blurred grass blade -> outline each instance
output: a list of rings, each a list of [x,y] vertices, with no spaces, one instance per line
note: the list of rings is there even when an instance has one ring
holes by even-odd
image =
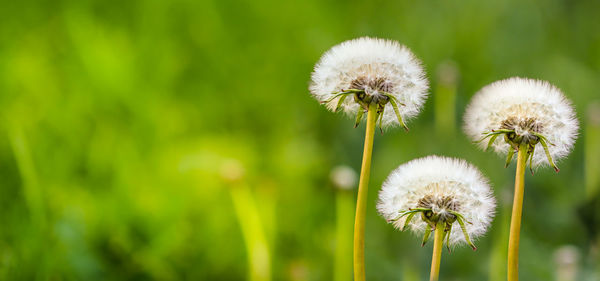
[[[249,280],[254,281],[271,281],[271,259],[268,245],[261,220],[256,203],[248,185],[242,183],[229,188],[235,211],[238,221],[240,225],[244,241],[246,246],[249,271]]]
[[[27,141],[22,129],[19,125],[13,123],[9,133],[10,142],[23,183],[23,191],[27,205],[31,215],[33,223],[39,227],[43,227],[45,223],[45,209],[44,207],[42,191],[39,185],[36,171]]]

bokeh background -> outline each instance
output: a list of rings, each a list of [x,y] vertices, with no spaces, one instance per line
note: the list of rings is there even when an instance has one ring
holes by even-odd
[[[337,190],[329,175],[337,165],[360,169],[364,124],[354,130],[352,118],[329,112],[309,96],[307,88],[312,67],[323,52],[339,42],[361,36],[374,36],[395,39],[410,47],[423,62],[431,82],[431,94],[421,115],[409,122],[410,134],[396,128],[376,135],[367,216],[366,244],[368,280],[423,280],[427,279],[432,245],[420,248],[420,238],[393,230],[374,210],[378,189],[389,172],[403,162],[432,153],[464,158],[476,164],[490,179],[501,205],[489,234],[478,240],[476,253],[464,246],[442,255],[442,280],[505,280],[505,254],[515,165],[503,169],[504,158],[478,150],[461,132],[461,117],[471,96],[484,85],[505,77],[522,76],[547,80],[560,87],[573,102],[582,126],[573,153],[559,164],[559,175],[545,167],[526,177],[520,270],[522,280],[599,280],[600,181],[600,26],[598,1],[522,1],[344,1],[322,0],[284,1],[177,0],[171,1],[23,1],[2,1],[0,17],[0,280],[351,280],[351,243],[355,190]]]

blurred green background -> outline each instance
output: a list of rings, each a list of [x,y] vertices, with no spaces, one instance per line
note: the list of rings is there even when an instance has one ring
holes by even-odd
[[[488,234],[477,241],[476,253],[464,246],[442,256],[441,280],[505,280],[505,255],[515,164],[504,170],[502,158],[476,149],[461,132],[461,117],[471,96],[481,87],[496,80],[516,75],[547,80],[560,87],[574,103],[583,129],[571,155],[559,163],[559,175],[545,167],[526,179],[520,270],[522,280],[599,280],[598,243],[600,212],[600,118],[599,114],[600,42],[600,1],[393,1],[282,1],[268,0],[246,1],[211,0],[189,1],[3,1],[0,10],[0,244],[0,280],[266,280],[343,280],[351,274],[351,239],[355,191],[335,190],[328,174],[338,164],[360,169],[364,125],[354,130],[352,118],[329,112],[309,96],[307,88],[312,68],[323,52],[341,41],[363,36],[390,38],[406,44],[423,62],[431,82],[431,95],[418,118],[409,122],[410,134],[396,128],[376,135],[366,229],[367,276],[369,280],[423,280],[427,279],[432,245],[420,248],[420,237],[396,231],[374,211],[378,189],[389,172],[403,162],[434,153],[469,159],[490,178],[501,206]]]

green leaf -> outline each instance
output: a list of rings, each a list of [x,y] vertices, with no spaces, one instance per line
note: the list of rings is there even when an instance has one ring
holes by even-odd
[[[453,214],[456,216],[457,216],[457,220],[461,228],[466,241],[467,241],[468,245],[471,246],[474,251],[477,249],[471,241],[467,231],[463,219],[464,221],[464,217],[458,213],[456,212],[450,212]]]
[[[416,214],[418,212],[412,212],[414,213],[410,213],[410,214],[407,218],[401,230],[404,230],[409,224],[412,219]]]
[[[349,95],[344,95],[342,96],[341,96],[335,109],[334,112],[337,112],[341,107],[343,103],[348,96]]]
[[[363,116],[365,111],[361,108],[359,108],[357,114],[356,120],[355,123],[354,128],[358,127]]]
[[[509,166],[514,154],[514,149],[511,145],[511,147],[509,147],[509,149],[507,157],[505,164],[505,168]]]
[[[490,139],[486,148],[486,152],[487,151],[491,148],[492,145],[499,135],[500,134],[495,134],[497,135],[493,135]]]
[[[396,101],[397,101],[397,99],[391,95],[387,95],[389,99],[389,101],[393,108],[399,122],[402,127],[408,132],[409,130],[405,123],[404,123],[399,111]]]
[[[557,172],[559,172],[559,168],[557,167],[553,161],[549,151],[548,147],[546,143],[545,138],[540,138],[540,143],[541,143],[543,147],[548,160],[551,165],[555,170]]]
[[[529,163],[530,171],[532,175],[534,174],[532,162],[533,157],[535,149],[535,145],[533,145],[531,149],[531,151],[529,157]]]
[[[427,225],[422,242],[422,248],[426,244],[432,231],[431,227],[428,223]]]
[[[451,233],[452,225],[451,223],[450,225],[447,232],[446,233],[447,237],[446,235],[446,246],[449,253],[451,252],[450,245],[450,241],[449,241]]]

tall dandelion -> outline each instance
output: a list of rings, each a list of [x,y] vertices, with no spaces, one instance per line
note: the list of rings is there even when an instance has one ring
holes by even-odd
[[[323,55],[316,65],[311,78],[310,91],[315,98],[329,109],[335,112],[342,110],[348,114],[356,116],[355,127],[357,127],[366,112],[366,130],[361,171],[360,176],[354,230],[354,280],[365,280],[364,251],[364,231],[368,184],[370,172],[372,148],[375,128],[378,122],[381,129],[385,126],[401,126],[408,131],[405,121],[418,114],[427,96],[428,83],[425,77],[421,64],[408,48],[394,41],[364,37],[347,41],[333,47]]]
[[[571,104],[559,89],[547,82],[543,81],[516,77],[492,83],[480,90],[467,108],[464,119],[464,131],[484,149],[492,148],[501,155],[507,155],[505,167],[509,165],[515,153],[517,154],[517,163],[513,204],[510,229],[508,256],[508,281],[518,280],[518,253],[524,189],[524,175],[528,160],[532,175],[534,167],[548,165],[559,171],[555,161],[566,156],[572,148],[578,133],[578,122]]]
[[[442,248],[445,240],[449,252],[451,245],[468,244],[473,250],[477,250],[472,241],[486,232],[492,220],[496,203],[487,180],[482,175],[477,168],[463,160],[436,156],[429,156],[424,158],[416,159],[402,165],[392,172],[385,181],[379,194],[379,200],[377,206],[379,213],[396,228],[403,230],[409,227],[413,231],[424,234],[422,246],[428,241],[430,234],[434,231],[434,243],[430,276],[430,280],[438,280]]]

